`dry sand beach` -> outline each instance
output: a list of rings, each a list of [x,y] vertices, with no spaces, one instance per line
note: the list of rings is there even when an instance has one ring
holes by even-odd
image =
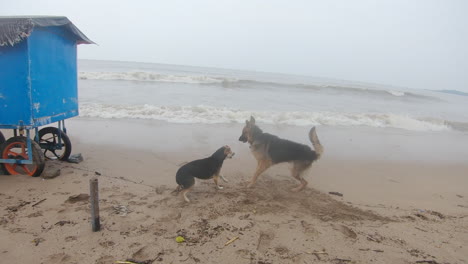
[[[255,162],[246,145],[237,141],[242,125],[180,125],[154,121],[105,120],[76,118],[67,122],[74,153],[81,153],[85,159],[82,163],[47,162],[46,175],[60,168],[60,175],[50,179],[0,175],[0,258],[3,263],[114,263],[130,259],[140,263],[359,263],[468,263],[468,165],[466,161],[468,150],[466,134],[456,132],[446,137],[445,132],[423,133],[397,130],[327,127],[318,127],[318,135],[325,148],[325,154],[307,173],[308,187],[301,193],[292,193],[288,190],[297,183],[289,174],[288,165],[278,165],[269,169],[252,189],[244,188],[255,168]],[[222,171],[229,180],[224,190],[216,190],[212,181],[198,181],[191,195],[192,203],[188,204],[170,192],[175,189],[175,172],[182,163],[207,156],[224,144],[229,144],[237,156],[225,162]],[[99,181],[102,231],[91,232],[89,205],[89,180],[95,176]],[[307,144],[307,127],[268,126],[259,124],[266,131]],[[183,236],[186,242],[176,243],[176,236]],[[328,192],[340,192],[343,196],[332,195]]]

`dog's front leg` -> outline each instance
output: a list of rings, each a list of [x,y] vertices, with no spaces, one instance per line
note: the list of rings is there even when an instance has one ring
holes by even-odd
[[[262,173],[266,170],[271,166],[271,162],[269,162],[265,160],[259,160],[258,163],[257,168],[253,177],[251,181],[248,185],[247,187],[250,188],[254,185],[255,185],[256,182],[261,173]]]
[[[219,175],[214,175],[214,176],[213,178],[215,183],[218,190],[222,190],[224,188],[218,184]]]

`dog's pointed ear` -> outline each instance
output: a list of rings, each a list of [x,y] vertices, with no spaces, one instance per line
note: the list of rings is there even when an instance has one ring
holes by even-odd
[[[251,125],[255,125],[255,120],[253,116],[251,116],[250,119],[250,123]]]
[[[249,125],[249,121],[247,119],[245,122],[247,126]]]

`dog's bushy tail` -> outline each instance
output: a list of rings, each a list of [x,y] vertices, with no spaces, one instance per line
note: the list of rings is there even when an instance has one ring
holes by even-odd
[[[321,156],[324,150],[324,149],[320,142],[316,133],[316,128],[314,127],[310,130],[309,134],[309,138],[314,148],[316,153],[318,154],[318,158],[317,159]]]

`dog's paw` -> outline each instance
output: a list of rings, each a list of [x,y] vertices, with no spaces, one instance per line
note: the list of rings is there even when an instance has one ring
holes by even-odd
[[[251,182],[249,183],[248,183],[246,187],[249,188],[251,188],[256,184]]]
[[[218,190],[223,190],[225,188],[219,185],[217,187]]]
[[[303,190],[305,186],[301,185],[300,186],[293,188],[289,191],[293,192],[299,192]]]

